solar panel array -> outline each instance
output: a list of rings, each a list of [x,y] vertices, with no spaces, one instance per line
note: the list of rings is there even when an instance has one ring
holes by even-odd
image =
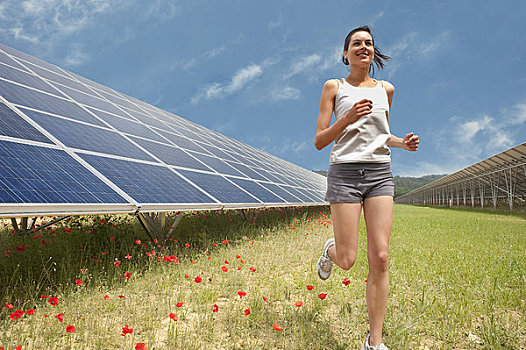
[[[137,212],[206,209],[325,204],[323,198],[326,186],[324,177],[209,129],[11,48],[0,44],[0,217],[34,215]]]

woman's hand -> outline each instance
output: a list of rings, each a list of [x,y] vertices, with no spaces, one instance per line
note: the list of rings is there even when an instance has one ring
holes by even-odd
[[[413,133],[412,132],[404,136],[402,148],[408,151],[417,151],[417,150],[419,146],[419,137]]]
[[[371,100],[365,99],[362,100],[357,102],[352,106],[352,107],[346,114],[344,117],[348,125],[351,124],[355,123],[357,121],[362,117],[371,113],[372,107],[373,104]]]

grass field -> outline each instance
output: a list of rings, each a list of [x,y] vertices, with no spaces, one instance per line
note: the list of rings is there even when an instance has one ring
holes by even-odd
[[[365,229],[362,221],[358,261],[351,271],[335,269],[329,281],[318,280],[314,266],[326,239],[333,234],[328,208],[297,208],[254,211],[247,222],[236,211],[188,213],[170,241],[151,243],[133,218],[115,216],[78,218],[20,238],[6,226],[0,234],[0,349],[113,349],[358,349],[367,332],[365,293],[367,273]],[[390,294],[384,330],[384,342],[392,349],[526,349],[526,215],[518,215],[396,205],[390,255]]]

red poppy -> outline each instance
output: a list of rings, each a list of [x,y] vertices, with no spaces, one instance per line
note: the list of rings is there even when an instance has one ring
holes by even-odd
[[[76,326],[68,325],[66,329],[66,332],[69,333],[74,333],[76,331],[75,327]]]
[[[303,303],[302,301],[297,301],[299,302],[296,302],[295,306],[300,307],[304,304]]]
[[[200,276],[196,276],[198,277],[195,277],[195,282],[197,283],[201,283],[202,282],[202,278]]]
[[[240,255],[236,255],[236,259],[239,259],[241,256]]]
[[[125,336],[127,334],[131,334],[133,331],[133,329],[128,327],[128,324],[126,324],[125,327],[122,327],[122,334],[120,335]]]
[[[112,241],[112,243],[115,239],[115,237],[110,237],[110,241]]]
[[[125,258],[130,259],[132,258],[132,256],[128,254],[125,256]]]
[[[189,275],[185,274],[184,278],[185,277],[187,280],[189,277]]]
[[[179,302],[176,304],[177,305],[175,306],[179,308],[183,306],[183,302]]]
[[[108,300],[111,298],[107,295],[105,295],[104,298],[104,300]]]
[[[244,312],[245,316],[247,316],[251,313],[250,312],[249,308],[245,309]]]
[[[240,265],[237,269],[237,270],[241,270],[242,268]]]
[[[228,267],[224,266],[221,267],[221,268],[224,272],[228,272],[229,271]]]
[[[51,305],[55,306],[58,305],[59,301],[60,300],[56,297],[52,297],[48,299],[48,301]]]
[[[122,299],[126,297],[122,295],[121,295],[117,296]]]
[[[213,306],[213,310],[211,311],[215,312],[218,312],[219,308],[218,305],[214,304]]]
[[[190,245],[191,244],[187,243],[185,245],[186,248],[190,247]]]
[[[131,276],[131,273],[127,271],[126,271],[124,275],[127,280],[129,280]]]
[[[138,245],[141,245],[143,243],[139,240],[137,240],[134,242]]]
[[[369,280],[365,279],[365,283],[369,282],[367,281]]]
[[[280,331],[281,333],[282,329],[282,328],[279,324],[275,323],[273,325],[273,329],[277,331]]]
[[[137,343],[135,347],[135,350],[148,350],[148,349],[145,343]]]
[[[83,285],[83,281],[79,279],[76,279],[75,282],[78,286],[82,286]]]
[[[176,314],[172,313],[170,313],[169,316],[173,321],[177,321],[178,320]]]
[[[346,278],[344,278],[342,282],[345,286],[348,286],[350,283],[351,282],[350,279]]]
[[[8,309],[13,309],[14,307],[12,304],[8,303],[6,303],[7,310]]]
[[[225,264],[229,264],[228,260],[225,259],[224,262]]]
[[[19,319],[23,316],[24,312],[25,311],[19,310],[17,310],[9,316],[10,319],[14,321],[18,320]]]
[[[306,287],[309,291],[314,289],[314,286],[310,285],[307,285]]]
[[[121,263],[121,261],[115,261],[114,264],[115,266],[119,266]]]
[[[222,243],[225,244],[229,244],[229,241],[227,240],[223,240]]]
[[[241,259],[241,261],[240,259],[241,264],[245,264],[245,261]]]
[[[250,271],[252,272],[256,272],[256,268],[252,267],[250,267]]]
[[[242,297],[246,296],[247,293],[243,291],[238,291],[238,294],[240,298],[244,298]]]
[[[328,293],[320,293],[318,296],[319,298],[323,300],[324,299],[326,298],[327,294]]]
[[[56,315],[55,318],[59,320],[61,322],[63,322],[64,313],[60,313]]]
[[[26,314],[29,315],[34,315],[35,310],[33,309],[28,309],[27,311],[26,309]]]
[[[263,296],[264,297],[262,297],[265,302],[268,303],[269,302],[268,299],[269,298],[267,298]]]
[[[15,350],[21,350],[22,349],[22,345],[17,345],[19,346],[16,346]]]

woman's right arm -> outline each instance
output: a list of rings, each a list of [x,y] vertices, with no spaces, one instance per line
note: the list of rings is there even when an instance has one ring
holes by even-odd
[[[333,125],[330,125],[335,102],[335,98],[338,90],[338,83],[335,79],[326,81],[323,87],[320,103],[320,109],[318,118],[315,139],[314,143],[317,150],[321,150],[335,140],[348,125],[355,122],[363,116],[369,114],[372,106],[372,101],[364,99],[354,104],[352,108],[341,118],[336,121]]]

